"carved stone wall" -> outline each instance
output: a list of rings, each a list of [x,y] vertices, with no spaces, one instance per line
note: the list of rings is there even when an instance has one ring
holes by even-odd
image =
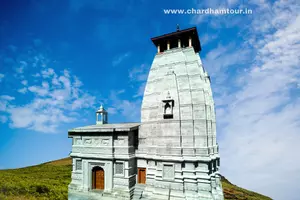
[[[122,162],[115,162],[115,174],[118,175],[124,175],[124,163]]]
[[[75,165],[76,170],[82,170],[82,160],[76,160]]]
[[[170,164],[163,164],[163,179],[170,179],[168,180],[172,179],[170,180],[174,179],[175,172],[174,171],[174,165]]]
[[[210,159],[210,155],[218,157],[216,139],[215,116],[214,105],[210,83],[207,73],[204,71],[200,57],[192,48],[185,48],[183,49],[174,49],[163,54],[157,54],[152,64],[145,89],[142,105],[141,118],[142,123],[139,134],[139,149],[136,155],[149,159],[153,158],[153,155],[167,160],[171,157],[179,159],[183,155],[190,158],[193,157],[197,160],[196,155]],[[166,96],[168,92],[174,101],[173,119],[163,119],[163,110],[161,102]]]

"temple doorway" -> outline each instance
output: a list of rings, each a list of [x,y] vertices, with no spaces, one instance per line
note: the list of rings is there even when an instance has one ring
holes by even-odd
[[[104,190],[104,172],[103,168],[97,166],[92,169],[92,189],[103,190]]]
[[[145,184],[146,182],[146,168],[138,168],[138,183],[141,184]]]

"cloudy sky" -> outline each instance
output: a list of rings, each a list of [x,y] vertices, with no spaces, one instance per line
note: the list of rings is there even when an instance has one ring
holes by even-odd
[[[300,11],[299,1],[230,0],[224,1],[138,1],[86,0],[44,1],[30,0],[8,1],[0,0],[0,169],[13,168],[31,165],[68,156],[71,149],[71,142],[67,136],[67,130],[74,127],[95,123],[95,110],[102,102],[108,110],[110,122],[134,122],[140,120],[140,107],[146,79],[156,50],[149,38],[177,30],[175,24],[180,24],[181,28],[197,27],[202,47],[201,57],[205,68],[211,77],[216,106],[218,129],[218,140],[221,156],[221,173],[234,183],[245,188],[259,192],[275,199],[294,200],[299,199],[300,183],[300,98]],[[192,9],[229,8],[252,9],[253,15],[178,15],[164,14],[163,9]]]

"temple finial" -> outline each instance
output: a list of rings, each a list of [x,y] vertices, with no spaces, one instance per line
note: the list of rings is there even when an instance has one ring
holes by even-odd
[[[177,26],[177,31],[180,31],[180,27],[178,23]]]

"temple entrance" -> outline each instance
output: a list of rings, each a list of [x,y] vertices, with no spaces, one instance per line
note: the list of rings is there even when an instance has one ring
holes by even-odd
[[[103,168],[97,166],[92,169],[92,189],[104,190],[104,172]]]
[[[146,168],[138,168],[138,183],[141,184],[145,184],[146,180]]]

